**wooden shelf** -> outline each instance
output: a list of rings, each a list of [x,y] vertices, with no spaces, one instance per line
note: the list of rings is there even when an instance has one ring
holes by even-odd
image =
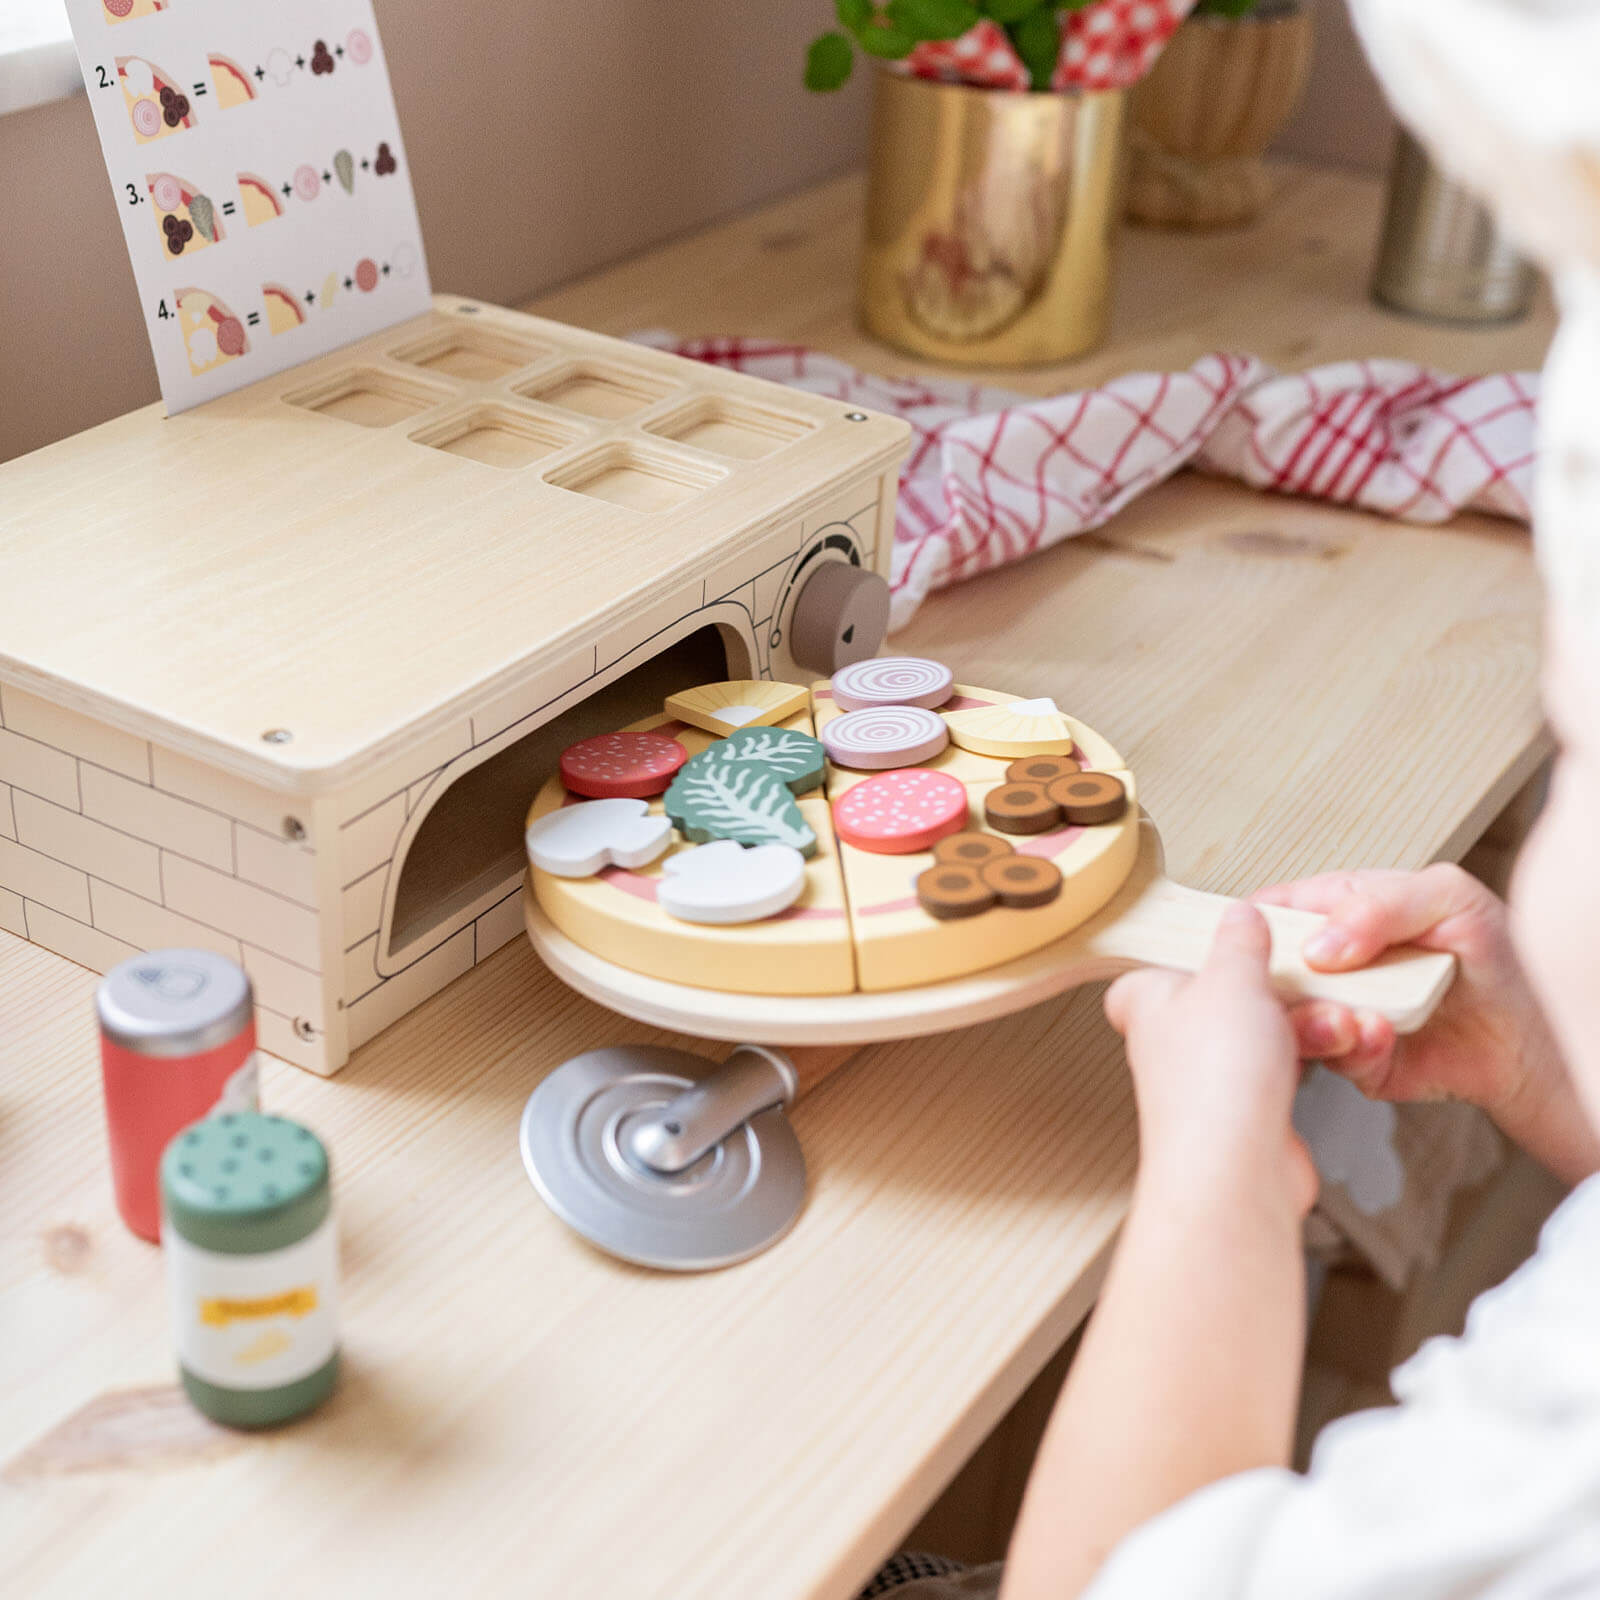
[[[794,1117],[812,1172],[806,1212],[776,1250],[723,1274],[681,1279],[619,1266],[583,1245],[538,1203],[517,1162],[517,1116],[534,1083],[564,1057],[600,1042],[665,1037],[578,1000],[518,940],[361,1051],[336,1081],[268,1067],[266,1101],[318,1128],[332,1150],[344,1248],[348,1377],[327,1411],[269,1440],[214,1436],[165,1396],[116,1400],[121,1391],[171,1383],[160,1261],[117,1224],[110,1202],[86,972],[0,935],[0,1033],[7,1064],[0,1128],[13,1201],[0,1359],[0,1459],[11,1460],[0,1542],[38,1595],[90,1593],[133,1571],[148,1590],[183,1591],[202,1563],[246,1563],[256,1585],[427,1596],[453,1589],[546,1594],[848,1596],[913,1522],[1088,1310],[1126,1204],[1136,1133],[1120,1052],[1090,991],[967,1032],[874,1047],[802,1102]],[[1052,695],[1127,754],[1181,880],[1224,893],[1338,864],[1412,865],[1464,851],[1544,753],[1535,689],[1538,591],[1523,530],[1487,519],[1416,529],[1194,478],[1172,482],[1096,535],[932,599],[895,646],[948,659],[962,679]],[[1036,391],[1231,345],[1291,366],[1352,354],[1408,354],[1461,371],[1538,362],[1549,316],[1489,334],[1442,331],[1376,312],[1363,296],[1379,186],[1351,175],[1293,171],[1264,223],[1226,236],[1128,236],[1114,343],[1068,370],[1003,378]],[[850,179],[683,241],[541,300],[538,311],[615,332],[648,326],[801,340],[890,373],[916,365],[863,339],[849,320],[859,189]],[[75,1434],[61,1425],[96,1404],[110,1420]]]

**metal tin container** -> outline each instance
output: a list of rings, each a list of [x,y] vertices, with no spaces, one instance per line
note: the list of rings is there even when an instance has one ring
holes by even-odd
[[[1500,236],[1493,215],[1467,189],[1440,171],[1414,137],[1402,130],[1391,166],[1387,208],[1372,288],[1373,298],[1390,308],[1434,320],[1463,323],[1494,323],[1518,319],[1529,310],[1537,282],[1537,271]]]
[[[210,951],[166,948],[131,958],[112,969],[101,982],[96,997],[109,1142],[116,1203],[124,1222],[135,1233],[154,1242],[159,1236],[158,1162],[168,1141],[182,1128],[214,1110],[253,1110],[258,1101],[253,995],[249,977],[233,962]]]
[[[337,1255],[327,1151],[312,1131],[287,1118],[250,1111],[204,1118],[173,1139],[161,1161],[161,1192],[172,1321],[183,1386],[196,1407],[216,1421],[235,1427],[268,1427],[311,1411],[331,1394],[338,1374]]]
[[[1060,362],[1082,353],[1101,341],[1109,314],[1113,241],[1119,214],[1125,96],[1121,90],[1086,93],[1013,92],[926,81],[884,69],[876,75],[865,235],[859,294],[862,321],[869,332],[907,351],[955,362],[1000,366]]]

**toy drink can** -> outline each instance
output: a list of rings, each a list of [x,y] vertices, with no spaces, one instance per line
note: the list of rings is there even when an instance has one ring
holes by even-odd
[[[258,1428],[286,1422],[313,1409],[331,1394],[338,1373],[337,1257],[327,1152],[313,1131],[285,1117],[246,1111],[205,1117],[170,1141],[161,1162],[162,1235],[181,1381],[191,1401],[211,1419],[233,1427]]]
[[[160,1235],[159,1163],[163,1149],[178,1131],[215,1110],[253,1110],[258,1102],[253,996],[249,976],[233,962],[213,952],[193,949],[162,949],[126,960],[105,976],[97,992],[104,1091],[114,1189],[118,1209],[126,1225],[139,1236],[155,1242]]]

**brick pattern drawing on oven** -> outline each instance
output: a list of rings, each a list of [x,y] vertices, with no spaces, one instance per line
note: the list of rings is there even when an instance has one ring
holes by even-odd
[[[100,973],[132,955],[166,945],[198,946],[224,954],[249,970],[256,990],[258,1038],[264,1049],[306,1066],[320,1065],[323,1014],[312,843],[285,838],[287,803],[256,788],[7,684],[0,687],[0,926]]]
[[[98,972],[149,948],[187,944],[215,950],[243,964],[255,983],[261,1048],[317,1072],[336,1071],[352,1051],[522,932],[520,869],[395,955],[385,957],[385,912],[404,842],[459,776],[693,629],[715,621],[744,640],[757,676],[796,671],[779,645],[781,620],[808,556],[830,541],[873,565],[893,479],[848,484],[820,511],[769,535],[606,632],[550,673],[534,673],[343,792],[316,814],[327,838],[318,840],[298,801],[9,685],[0,685],[0,927]],[[338,863],[318,880],[318,844]],[[329,1031],[329,1010],[343,1012],[342,1026]]]

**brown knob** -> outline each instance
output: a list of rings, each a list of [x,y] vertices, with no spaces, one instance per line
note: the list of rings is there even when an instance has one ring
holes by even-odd
[[[875,572],[831,559],[820,566],[802,587],[794,605],[790,627],[790,652],[798,664],[823,675],[875,655],[886,634],[891,596],[887,582]]]

